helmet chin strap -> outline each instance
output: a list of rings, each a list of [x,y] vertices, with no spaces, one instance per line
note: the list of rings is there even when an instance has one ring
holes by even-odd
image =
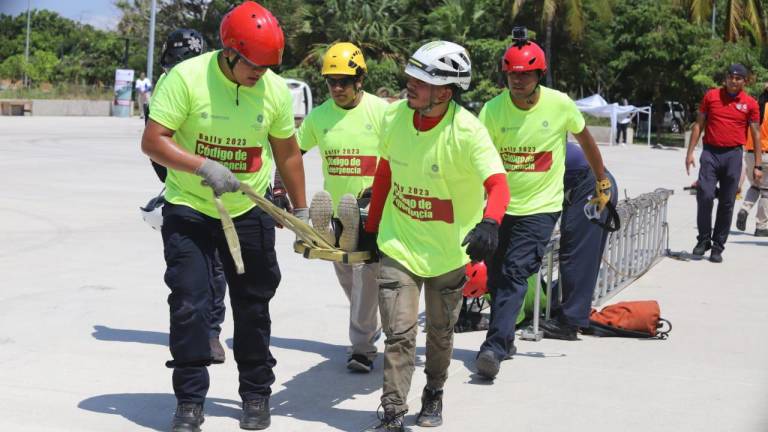
[[[239,62],[240,58],[240,54],[235,51],[236,54],[234,58],[230,60],[225,54],[225,61],[228,66],[230,70],[230,72],[234,77],[234,69],[237,63]]]
[[[434,86],[430,86],[429,103],[428,107],[418,109],[419,115],[423,116],[427,114],[432,111],[436,104],[433,95]]]

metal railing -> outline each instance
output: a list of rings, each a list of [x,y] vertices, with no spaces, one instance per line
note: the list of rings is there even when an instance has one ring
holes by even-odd
[[[667,206],[669,197],[675,192],[661,188],[634,198],[628,198],[618,203],[617,209],[621,222],[621,228],[617,231],[609,234],[603,254],[597,282],[593,294],[593,306],[600,306],[640,277],[656,264],[668,252],[669,232],[667,217]],[[553,282],[559,266],[559,230],[556,230],[547,247],[541,268],[537,276],[537,286],[534,303],[535,307],[532,325],[522,331],[521,339],[539,341],[543,335],[539,328],[541,286],[543,278],[546,287],[547,299],[551,299]],[[546,301],[545,310],[545,319],[550,319],[550,301]]]

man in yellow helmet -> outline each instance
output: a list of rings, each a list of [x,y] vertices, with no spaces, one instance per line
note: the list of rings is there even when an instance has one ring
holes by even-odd
[[[310,112],[303,122],[297,134],[300,148],[304,153],[317,146],[321,154],[325,189],[314,196],[310,208],[310,218],[314,227],[333,243],[345,250],[356,250],[360,223],[360,209],[356,196],[371,186],[379,155],[378,151],[380,124],[388,103],[376,96],[361,90],[367,69],[362,51],[352,43],[342,42],[331,46],[324,56],[322,70],[331,98]],[[377,351],[374,343],[381,333],[378,315],[378,286],[376,280],[379,263],[361,264],[334,263],[335,273],[350,303],[349,337],[352,344],[347,366],[351,371],[370,372]]]

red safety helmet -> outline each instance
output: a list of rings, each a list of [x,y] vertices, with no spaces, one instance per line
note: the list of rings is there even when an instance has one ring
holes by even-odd
[[[285,42],[283,32],[277,20],[270,11],[254,1],[247,1],[233,9],[225,15],[220,24],[220,37],[223,47],[232,49],[249,62],[258,66],[272,66],[281,64]]]
[[[463,291],[464,297],[473,298],[477,298],[483,296],[487,291],[487,268],[485,263],[481,261],[482,262],[471,262],[466,265],[466,273],[468,280],[464,286]]]
[[[516,43],[509,47],[505,53],[502,60],[502,71],[506,73],[509,72],[521,72],[535,70],[539,70],[544,74],[547,69],[547,64],[545,54],[541,47],[535,43],[530,41],[525,41],[520,43]]]

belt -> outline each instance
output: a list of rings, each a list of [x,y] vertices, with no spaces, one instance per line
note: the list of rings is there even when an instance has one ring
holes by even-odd
[[[707,144],[703,144],[704,149],[709,151],[722,153],[730,151],[737,149],[741,149],[743,147],[742,145],[730,146],[719,146]]]

